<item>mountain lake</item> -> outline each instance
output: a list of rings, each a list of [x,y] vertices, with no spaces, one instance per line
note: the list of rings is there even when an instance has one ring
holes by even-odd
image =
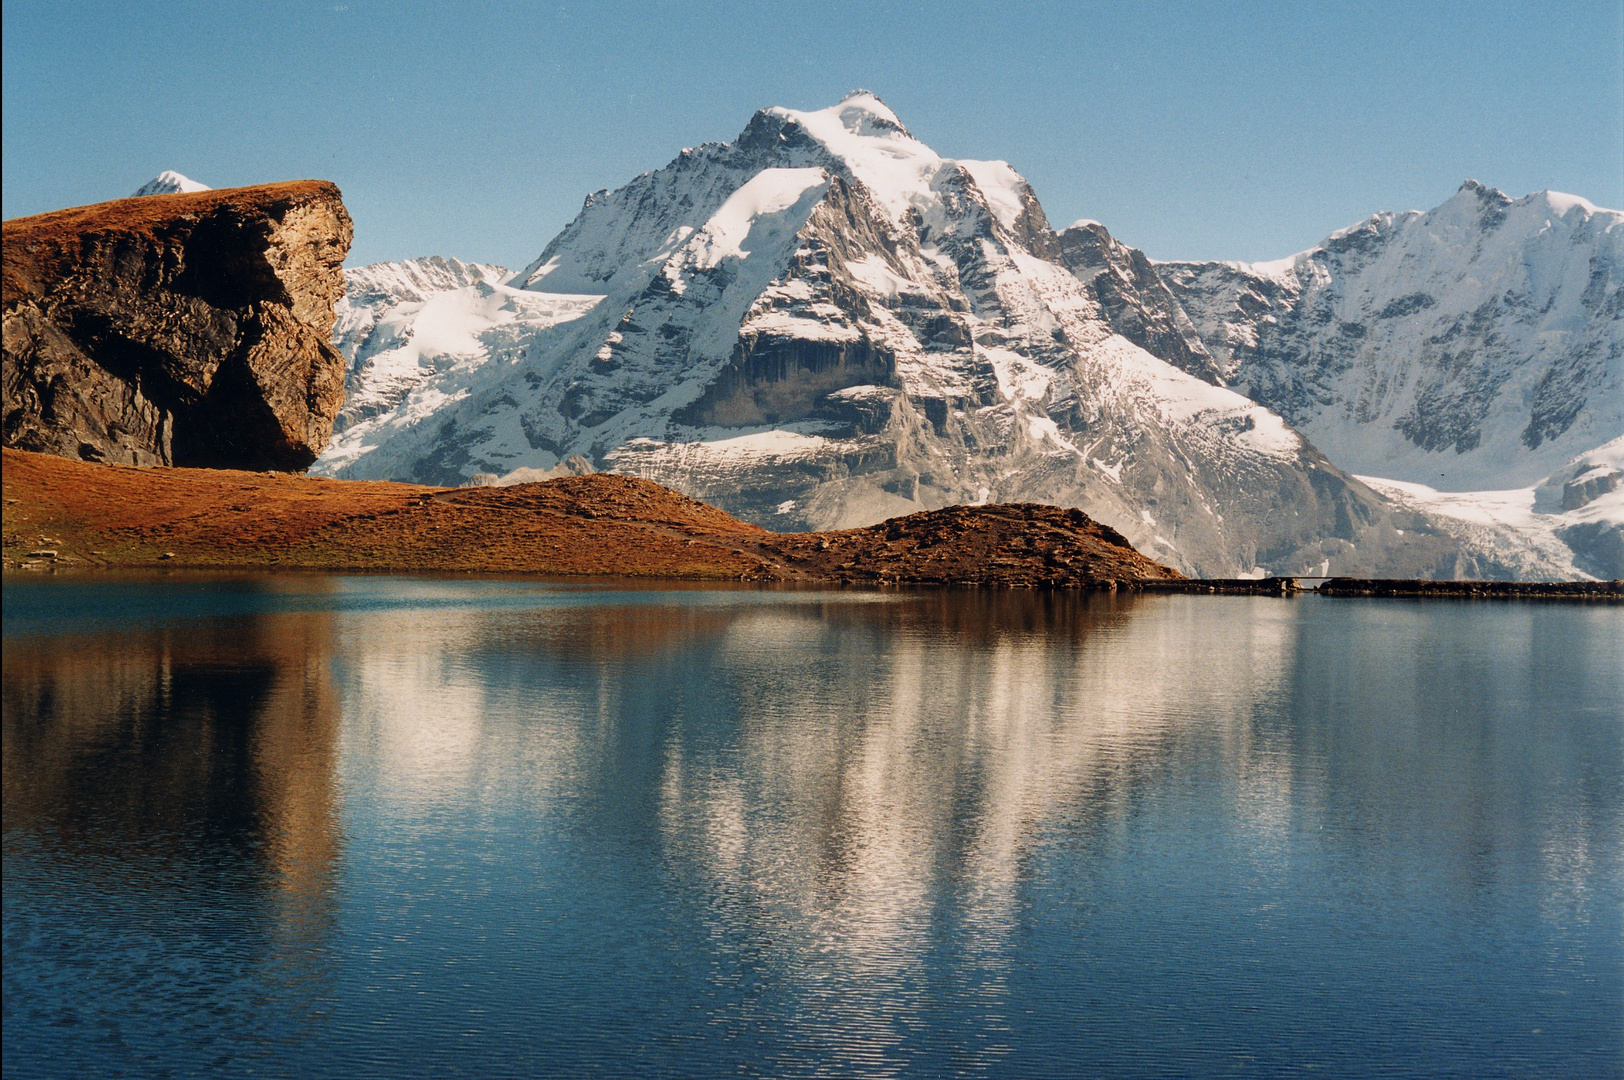
[[[5,1076],[1066,1077],[1624,1077],[1624,606],[1580,603],[975,592],[786,591],[470,578],[168,575],[6,579],[4,587],[3,1056]]]

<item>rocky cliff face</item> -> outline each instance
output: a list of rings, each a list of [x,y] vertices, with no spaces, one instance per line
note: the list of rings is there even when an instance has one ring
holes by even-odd
[[[330,341],[353,226],[334,184],[304,181],[245,188],[133,198],[4,222],[3,312],[3,444],[91,461],[289,470],[305,469],[326,445],[344,396],[345,363]]]
[[[1082,282],[1091,288],[1115,331],[1153,355],[1214,385],[1224,385],[1223,372],[1187,314],[1145,254],[1112,237],[1102,224],[1092,221],[1079,221],[1056,235],[1062,262]]]

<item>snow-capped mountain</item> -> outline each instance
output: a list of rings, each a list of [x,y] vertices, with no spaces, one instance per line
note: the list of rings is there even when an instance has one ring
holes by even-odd
[[[212,190],[208,187],[172,170],[164,170],[133,193],[133,197],[167,194],[196,192]]]
[[[464,484],[478,473],[524,477],[582,456],[595,466],[647,476],[775,529],[844,527],[962,501],[1038,501],[1083,507],[1154,557],[1203,575],[1363,572],[1497,576],[1526,572],[1441,529],[1426,511],[1403,509],[1339,469],[1272,411],[1224,387],[1225,364],[1146,259],[1089,222],[1055,233],[1029,185],[1005,162],[946,160],[913,137],[880,100],[860,91],[825,111],[762,110],[733,143],[702,145],[613,192],[597,192],[532,264],[502,284],[492,276],[409,298],[374,283],[402,278],[401,265],[357,271],[339,335],[356,365],[346,424],[314,470],[331,475]]]
[[[1547,191],[1515,199],[1469,180],[1454,197],[1430,212],[1383,213],[1334,234],[1316,248],[1274,263],[1164,263],[1156,266],[1216,359],[1226,383],[1279,413],[1341,465],[1354,471],[1454,491],[1532,486],[1574,457],[1624,434],[1624,215],[1572,196]]]

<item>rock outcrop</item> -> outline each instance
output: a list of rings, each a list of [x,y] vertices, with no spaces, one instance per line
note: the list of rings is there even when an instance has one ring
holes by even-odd
[[[354,231],[337,188],[328,182],[300,181],[234,189],[125,199],[4,222],[3,298],[3,441],[6,446],[88,460],[130,464],[302,471],[325,447],[344,397],[345,363],[331,343],[335,304],[345,293],[341,267]]]
[[[1135,582],[1184,582],[1183,575],[1140,554],[1117,532],[1092,520],[1080,510],[1025,503],[951,507],[901,516],[869,527],[820,533],[780,534],[767,546],[786,566],[780,575],[791,580],[831,581],[846,584],[885,584],[1058,588],[1133,587]]]

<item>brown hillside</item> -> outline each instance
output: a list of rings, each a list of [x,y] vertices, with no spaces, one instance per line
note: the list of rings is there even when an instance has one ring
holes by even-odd
[[[563,576],[599,575],[833,583],[1023,586],[1072,588],[1179,578],[1179,574],[1136,553],[1115,533],[1075,510],[1029,505],[957,507],[917,514],[861,529],[805,534],[773,534],[648,481],[609,473],[509,487],[440,489],[399,483],[342,481],[263,473],[100,465],[5,449],[3,459],[5,564],[92,567],[293,567],[340,570],[517,572]]]

